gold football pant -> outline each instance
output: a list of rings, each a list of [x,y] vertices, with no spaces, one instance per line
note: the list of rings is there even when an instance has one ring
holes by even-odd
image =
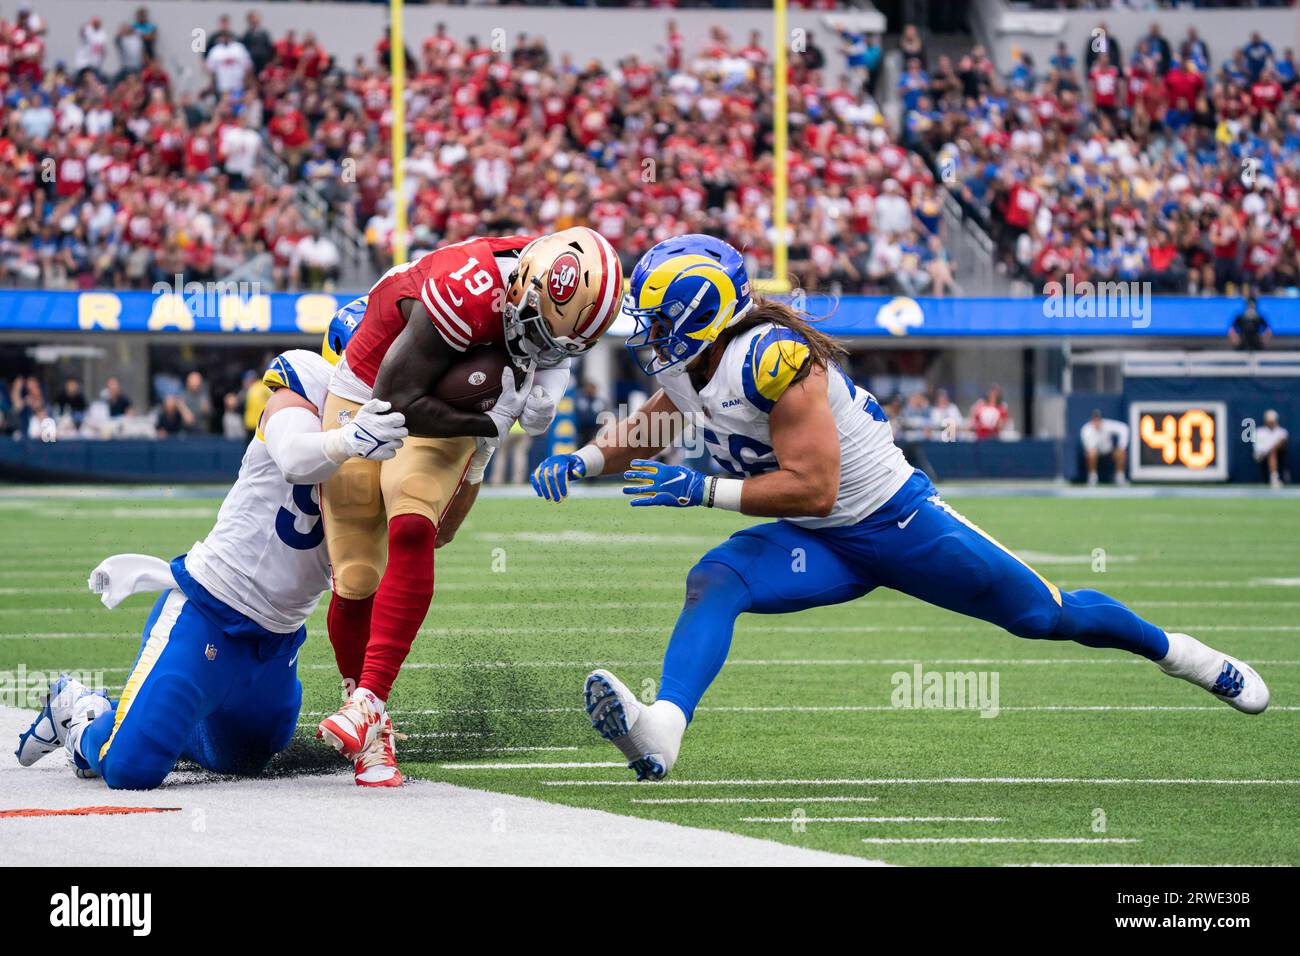
[[[326,541],[332,568],[334,592],[341,598],[357,600],[369,597],[377,590],[387,560],[387,523],[403,514],[421,514],[437,526],[458,488],[475,447],[473,438],[462,437],[439,439],[408,437],[394,458],[381,462],[358,458],[348,459],[322,487],[321,503]],[[340,428],[361,406],[330,393],[325,404],[323,429]]]

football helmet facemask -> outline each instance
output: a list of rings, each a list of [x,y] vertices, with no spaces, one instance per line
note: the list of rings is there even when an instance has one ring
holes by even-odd
[[[621,264],[608,240],[587,227],[575,227],[533,240],[520,253],[517,267],[508,284],[503,315],[506,348],[516,366],[550,368],[589,350],[618,315],[622,284]]]

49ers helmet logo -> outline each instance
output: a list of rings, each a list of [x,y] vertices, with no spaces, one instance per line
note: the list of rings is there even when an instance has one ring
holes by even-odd
[[[580,271],[580,264],[576,255],[571,252],[565,252],[555,259],[550,269],[548,277],[548,290],[553,301],[559,304],[565,303],[572,298],[577,289]]]

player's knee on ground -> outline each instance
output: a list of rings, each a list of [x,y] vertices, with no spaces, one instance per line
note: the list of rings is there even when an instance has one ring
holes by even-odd
[[[743,581],[737,573],[729,566],[716,561],[702,560],[691,569],[687,576],[685,606],[689,608],[714,600],[724,600],[728,603],[737,603],[747,599],[747,590]]]
[[[170,674],[153,676],[153,683],[133,701],[109,742],[100,763],[100,774],[111,789],[147,790],[160,786],[181,755],[196,723],[200,691],[192,682]]]

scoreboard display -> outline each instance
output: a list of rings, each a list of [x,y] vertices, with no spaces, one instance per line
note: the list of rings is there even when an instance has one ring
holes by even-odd
[[[1228,476],[1228,427],[1226,402],[1161,401],[1137,401],[1129,404],[1130,440],[1129,468],[1131,477],[1138,480],[1173,481],[1225,481]]]

